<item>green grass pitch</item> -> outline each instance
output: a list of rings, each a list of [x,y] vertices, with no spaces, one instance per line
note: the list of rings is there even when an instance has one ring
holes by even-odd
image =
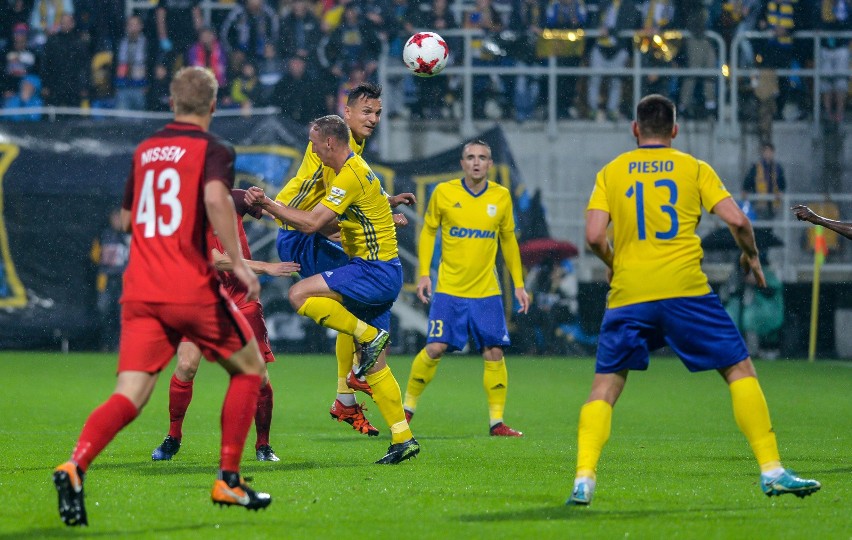
[[[150,453],[167,432],[167,389],[171,368],[163,375],[147,408],[92,464],[86,483],[90,527],[83,530],[66,529],[58,517],[50,469],[67,458],[87,414],[113,391],[115,363],[114,355],[0,352],[0,494],[0,538],[58,537],[213,538],[490,538],[850,538],[852,534],[852,412],[850,393],[852,363],[784,361],[758,363],[757,368],[770,406],[784,464],[823,483],[823,491],[802,500],[791,496],[769,499],[759,491],[757,466],[733,419],[728,392],[716,373],[690,374],[675,360],[656,357],[647,373],[633,373],[614,414],[613,433],[600,462],[596,498],[588,509],[563,506],[573,479],[578,411],[587,396],[593,370],[592,359],[511,357],[507,423],[526,432],[523,440],[489,438],[480,358],[448,355],[422,399],[412,426],[422,446],[420,457],[397,466],[373,465],[389,445],[388,429],[368,397],[366,413],[382,434],[370,440],[328,416],[336,384],[333,356],[293,356],[281,353],[270,369],[276,395],[272,442],[282,462],[260,464],[253,459],[254,430],[250,432],[242,471],[275,499],[270,509],[256,513],[237,508],[220,509],[209,502],[209,491],[218,464],[219,414],[227,378],[219,367],[204,363],[196,380],[194,399],[184,424],[184,447],[172,462],[152,463]],[[404,386],[411,358],[395,354],[390,360],[400,384]]]

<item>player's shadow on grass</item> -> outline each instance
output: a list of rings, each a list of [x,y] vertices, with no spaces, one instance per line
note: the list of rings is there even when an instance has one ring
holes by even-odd
[[[95,528],[90,527],[69,527],[62,525],[57,516],[57,526],[27,529],[11,533],[0,533],[0,540],[18,540],[22,538],[80,538],[81,536],[114,538],[119,537],[157,537],[159,533],[168,535],[183,531],[190,532],[205,529],[210,529],[210,523],[201,523],[190,525],[157,528],[145,527],[139,530],[131,530],[123,528],[119,531],[114,529],[103,530],[99,531]]]
[[[610,519],[643,518],[655,516],[662,517],[674,515],[699,514],[703,515],[707,512],[707,508],[661,510],[646,509],[628,510],[607,510],[563,505],[551,505],[515,511],[485,513],[462,515],[459,519],[463,522],[494,522],[543,521],[572,521]],[[741,512],[747,509],[743,507],[717,508],[713,511],[722,512]]]

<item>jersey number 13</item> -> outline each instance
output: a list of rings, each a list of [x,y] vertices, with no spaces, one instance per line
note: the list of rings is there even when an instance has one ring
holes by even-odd
[[[654,188],[668,190],[668,204],[659,205],[659,211],[669,216],[671,224],[669,230],[665,231],[658,231],[654,233],[656,238],[662,240],[668,240],[673,238],[677,235],[679,227],[678,215],[674,206],[677,202],[678,194],[676,183],[670,179],[661,179],[654,182]],[[627,199],[634,198],[636,207],[638,240],[646,240],[645,199],[645,184],[639,180],[635,184],[630,186],[626,193]]]

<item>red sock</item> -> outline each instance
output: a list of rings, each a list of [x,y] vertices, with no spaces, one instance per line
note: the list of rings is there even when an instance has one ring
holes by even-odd
[[[230,382],[223,406],[221,418],[222,439],[221,448],[220,469],[228,471],[238,472],[241,457],[253,415],[256,411],[261,381],[260,375],[238,374],[232,376]]]
[[[273,391],[270,380],[265,386],[261,387],[259,395],[255,417],[256,437],[256,441],[255,450],[261,446],[269,444],[269,435],[272,418],[273,404]]]
[[[134,420],[138,413],[136,406],[124,395],[116,393],[111,395],[109,399],[94,410],[86,420],[71,459],[77,464],[81,471],[85,472],[98,454],[105,448],[121,429]]]
[[[174,375],[170,378],[169,395],[169,403],[170,425],[168,435],[177,439],[182,439],[182,426],[185,415],[192,398],[193,392],[193,380],[185,382],[180,380]]]

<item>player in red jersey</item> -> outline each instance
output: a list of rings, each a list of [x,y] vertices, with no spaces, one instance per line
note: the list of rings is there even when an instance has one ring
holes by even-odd
[[[240,256],[234,207],[229,193],[234,181],[234,151],[230,144],[208,133],[216,103],[217,83],[210,70],[192,67],[179,70],[170,84],[170,100],[175,120],[140,144],[135,151],[126,185],[121,217],[124,228],[132,233],[129,261],[124,280],[117,382],[114,393],[88,416],[69,461],[56,467],[53,474],[61,520],[68,526],[87,525],[83,487],[84,475],[93,460],[125,426],[134,420],[151,395],[160,371],[170,362],[183,335],[199,345],[206,358],[217,361],[231,376],[221,415],[222,436],[219,473],[211,492],[213,503],[257,509],[270,505],[271,495],[251,490],[239,475],[240,459],[258,398],[264,366],[251,327],[221,287],[215,272],[208,259],[205,233],[210,225],[215,229],[233,267],[234,276],[246,285],[248,299],[258,298],[259,280]]]
[[[183,420],[193,395],[193,381],[199,367],[202,355],[200,348],[184,337],[177,350],[178,363],[170,380],[169,393],[169,405],[170,425],[168,434],[163,441],[151,454],[154,461],[169,460],[178,452],[181,446]],[[224,254],[225,250],[214,231],[209,230],[207,237],[213,263],[217,269],[224,288],[251,326],[265,363],[275,362],[269,341],[261,303],[257,300],[248,300],[246,287],[231,272],[232,268],[230,259]],[[241,217],[247,214],[259,220],[263,215],[260,207],[251,207],[245,203],[245,190],[235,189],[230,192],[238,215],[237,221],[241,255],[256,275],[264,274],[274,277],[287,276],[300,270],[300,266],[292,262],[273,263],[253,260]],[[279,461],[269,442],[269,437],[273,407],[273,390],[265,364],[255,418],[256,438],[255,450],[258,461]]]

